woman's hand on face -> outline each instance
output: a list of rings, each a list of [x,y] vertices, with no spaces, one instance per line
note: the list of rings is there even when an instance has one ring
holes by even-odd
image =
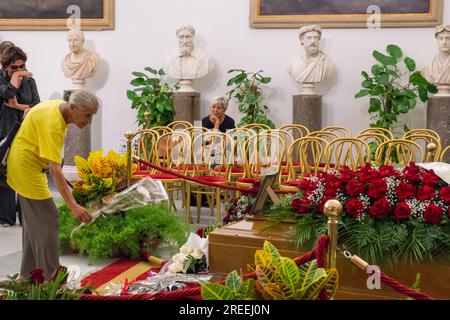
[[[12,74],[12,78],[16,78],[20,80],[21,80],[25,77],[32,77],[33,75],[32,73],[26,70],[19,70],[21,71],[17,71]]]
[[[71,209],[71,211],[75,218],[84,223],[88,223],[92,221],[92,217],[85,208],[79,205],[78,205]]]
[[[213,126],[218,127],[220,124],[220,119],[214,115],[211,115],[210,117],[210,121],[215,125]]]

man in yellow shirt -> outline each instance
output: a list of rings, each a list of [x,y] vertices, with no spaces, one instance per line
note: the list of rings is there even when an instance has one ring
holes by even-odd
[[[65,92],[64,100],[51,100],[36,105],[26,116],[12,144],[7,163],[7,183],[18,194],[23,216],[21,276],[26,277],[35,269],[39,268],[44,270],[44,275],[47,281],[59,266],[59,242],[58,238],[59,218],[60,214],[53,200],[44,170],[48,166],[51,175],[59,192],[74,216],[82,222],[90,222],[92,218],[84,208],[76,203],[66,183],[61,167],[63,146],[68,124],[72,123],[81,128],[91,123],[93,115],[98,111],[98,100],[94,94],[87,90],[81,89]]]

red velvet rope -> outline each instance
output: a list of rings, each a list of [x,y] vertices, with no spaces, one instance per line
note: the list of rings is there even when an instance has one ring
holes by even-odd
[[[380,274],[381,276],[381,281],[389,286],[397,292],[415,299],[420,300],[433,300],[433,298],[427,294],[416,291],[400,283],[396,280],[388,276],[381,272]]]
[[[170,174],[179,178],[190,181],[200,184],[224,189],[237,191],[244,192],[250,192],[251,188],[247,188],[239,187],[216,183],[206,182],[203,180],[183,175],[166,168],[157,166],[145,160],[140,159],[136,159],[136,161],[141,163],[147,166],[167,174]],[[288,194],[297,193],[297,191],[283,190],[274,190],[275,193],[282,194]]]

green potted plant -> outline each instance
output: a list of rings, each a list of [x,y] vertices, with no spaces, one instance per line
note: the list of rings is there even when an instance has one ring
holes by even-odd
[[[365,71],[361,72],[364,79],[362,83],[362,89],[354,96],[357,98],[368,96],[370,99],[369,113],[373,114],[371,127],[381,127],[392,131],[393,125],[398,121],[398,117],[402,114],[406,114],[416,106],[418,97],[423,102],[428,101],[428,93],[437,93],[437,88],[426,80],[416,68],[416,63],[411,57],[404,57],[401,47],[391,44],[386,47],[387,55],[375,50],[372,55],[379,62],[372,66],[370,74]],[[409,131],[409,129],[405,124],[404,131]]]
[[[163,81],[166,74],[162,68],[158,70],[148,67],[144,68],[149,74],[136,71],[131,74],[136,77],[129,83],[134,87],[132,90],[127,90],[127,98],[132,101],[131,109],[138,109],[137,121],[140,128],[150,128],[156,126],[163,126],[168,124],[173,121],[174,116],[173,99],[173,91],[177,89],[178,85],[173,86]]]
[[[239,105],[239,111],[246,115],[240,119],[238,126],[242,127],[248,124],[256,123],[265,124],[275,129],[275,126],[271,120],[267,118],[267,113],[268,107],[262,103],[263,98],[261,86],[267,84],[271,81],[271,78],[262,76],[263,69],[253,73],[240,69],[232,69],[227,72],[236,74],[228,82],[226,85],[233,88],[227,93],[228,99],[234,99]]]

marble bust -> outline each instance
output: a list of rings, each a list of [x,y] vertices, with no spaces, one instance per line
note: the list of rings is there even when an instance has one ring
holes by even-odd
[[[291,61],[288,72],[295,81],[303,84],[303,90],[300,94],[315,94],[314,89],[314,84],[321,82],[335,73],[336,69],[334,64],[319,48],[322,31],[320,26],[316,25],[308,25],[300,28],[298,34],[300,42],[304,50],[296,55]]]
[[[79,29],[73,29],[67,34],[67,39],[69,46],[71,52],[65,55],[61,62],[61,67],[65,77],[71,79],[75,88],[83,88],[86,79],[92,77],[98,69],[100,62],[100,56],[95,52],[84,49],[84,33]]]
[[[425,67],[421,72],[426,79],[431,83],[437,85],[439,91],[435,96],[450,96],[450,25],[440,25],[435,28],[435,37],[437,41],[439,52],[431,59],[429,61]]]
[[[195,29],[190,25],[182,25],[176,30],[176,34],[179,44],[179,48],[174,51],[168,56],[166,58],[164,70],[172,78],[179,79],[182,87],[179,91],[192,91],[188,88],[183,89],[183,85],[188,86],[192,84],[192,80],[203,77],[214,69],[214,60],[202,50],[194,46]]]

